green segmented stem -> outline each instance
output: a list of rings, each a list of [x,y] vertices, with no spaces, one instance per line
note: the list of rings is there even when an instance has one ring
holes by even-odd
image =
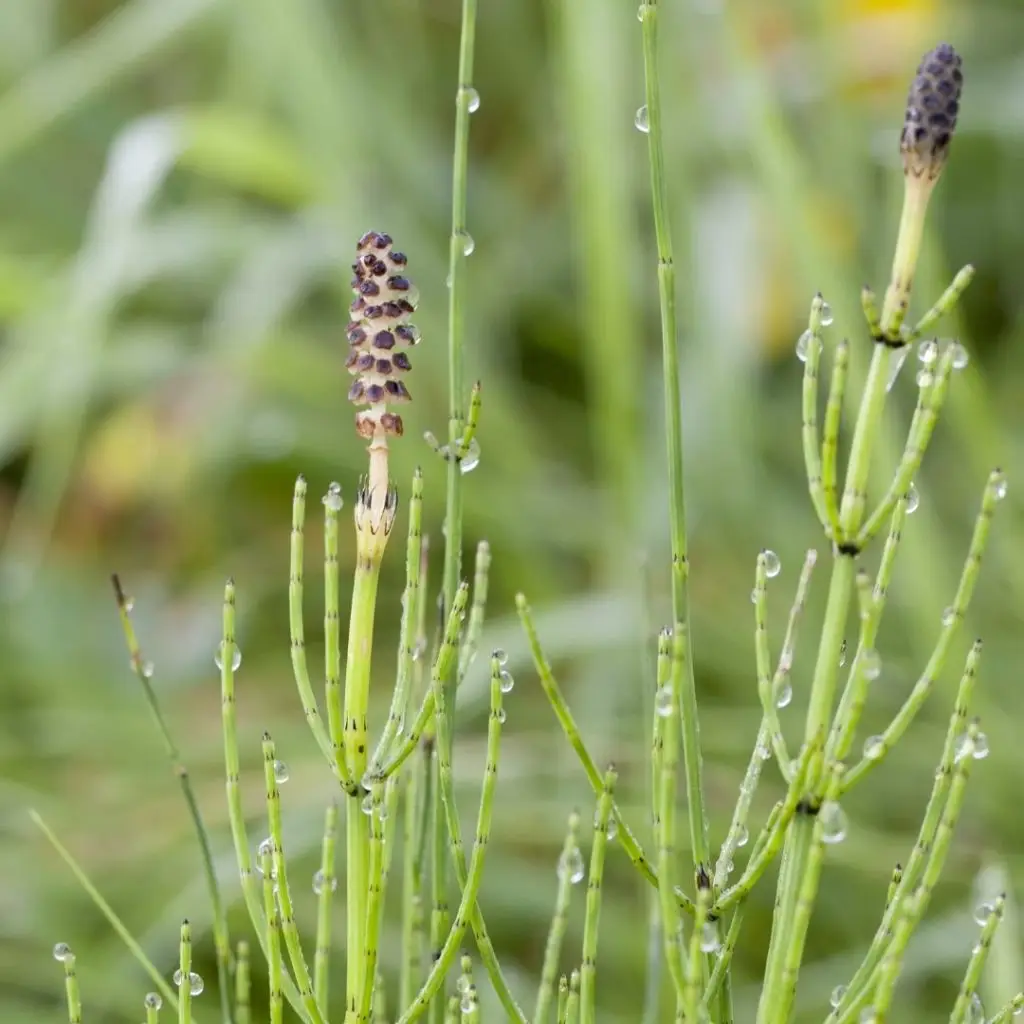
[[[241,798],[234,681],[234,659],[238,649],[235,636],[235,584],[230,578],[225,585],[222,620],[222,638],[220,647],[222,712],[222,727],[224,744],[226,789],[229,819],[245,904],[265,957],[267,953],[265,936],[266,924],[253,873],[247,832]],[[305,1020],[304,1009],[297,989],[289,976],[285,976],[283,984],[285,997],[298,1014]]]
[[[787,783],[791,780],[792,770],[791,761],[782,731],[776,704],[777,697],[771,672],[767,627],[767,561],[766,554],[763,550],[757,557],[755,573],[754,601],[755,621],[755,655],[759,698],[761,702],[764,726],[781,773]]]
[[[860,291],[861,305],[868,328],[869,334],[872,339],[879,339],[882,334],[881,317],[877,301],[877,295],[871,287],[865,284]]]
[[[326,808],[321,851],[321,859],[318,877],[319,885],[316,891],[317,905],[317,920],[316,943],[314,958],[314,992],[317,1004],[326,1010],[329,1005],[330,960],[331,953],[334,892],[337,886],[336,861],[337,807],[332,803]]]
[[[235,1017],[237,1024],[250,1024],[251,1018],[251,982],[249,944],[244,940],[239,940],[236,949],[236,962],[234,993],[235,1005]]]
[[[444,1015],[444,1024],[459,1024],[460,1014],[460,999],[456,996],[451,996],[448,999]]]
[[[682,408],[676,313],[676,285],[671,236],[658,66],[658,4],[646,3],[643,8],[642,33],[645,92],[649,130],[647,135],[654,224],[658,259],[657,268],[662,344],[665,422],[667,439],[672,565],[672,604],[674,633],[682,635],[684,663],[679,695],[684,767],[691,849],[696,876],[706,871],[710,856],[703,790],[698,714],[690,638],[688,587],[689,567],[687,549],[683,459]]]
[[[456,955],[469,921],[478,911],[474,912],[488,843],[499,759],[503,716],[499,674],[492,671],[486,762],[477,821],[475,838],[467,872],[460,879],[462,894],[452,927],[423,985],[415,998],[399,1019],[398,1024],[410,1024],[422,1015],[442,987]],[[461,605],[465,608],[465,590],[461,587],[456,596],[453,612]],[[435,680],[435,687],[441,689],[440,680]],[[520,1015],[512,1019],[523,1019]]]
[[[953,351],[952,346],[944,352],[934,375],[934,382],[921,390],[919,408],[913,419],[902,459],[887,494],[857,535],[857,545],[863,547],[878,531],[900,496],[906,494],[922,462],[947,394],[952,367]]]
[[[991,1020],[988,1024],[1010,1024],[1011,1018],[1019,1015],[1021,1010],[1024,1009],[1024,993],[1020,993],[1007,1003]]]
[[[450,755],[451,737],[447,734],[450,718],[446,708],[447,694],[442,678],[435,672],[432,682],[435,696],[437,738],[438,782],[447,830],[448,842],[458,884],[464,890],[467,885],[467,869],[454,793]],[[501,970],[480,909],[474,902],[469,905],[469,919],[478,950],[496,993],[510,1019],[525,1023],[525,1019],[510,990]],[[463,582],[457,592],[445,637],[444,644],[454,650],[458,642],[459,628],[468,602],[468,586]],[[500,688],[501,666],[497,658],[491,658],[491,686]],[[488,771],[492,770],[488,760]]]
[[[744,907],[739,905],[733,913],[728,930],[715,959],[715,964],[704,993],[701,1006],[706,1011],[728,978],[734,953],[744,918]],[[731,1024],[731,1021],[722,1021],[721,1024]]]
[[[903,876],[903,870],[902,865],[897,864],[894,868],[890,881],[886,896],[885,909],[888,909],[894,899]]]
[[[959,685],[953,711],[951,715],[937,772],[916,841],[910,856],[902,870],[894,892],[890,886],[885,912],[868,950],[849,984],[843,998],[827,1019],[826,1024],[838,1024],[850,1021],[866,1000],[869,980],[880,960],[891,937],[893,924],[901,902],[917,886],[933,848],[940,819],[946,804],[954,768],[956,745],[965,728],[976,681],[977,669],[981,653],[981,641],[976,641],[972,646]]]
[[[385,783],[374,783],[370,795],[369,831],[370,835],[368,885],[366,909],[366,926],[363,959],[363,970],[366,978],[375,980],[377,973],[379,939],[383,909],[386,868],[384,847],[385,843],[385,821],[388,813],[384,800]],[[358,1021],[369,1022],[371,1014],[374,984],[366,984],[362,990],[362,1000],[358,1008]]]
[[[63,961],[65,984],[65,994],[69,1024],[82,1024],[82,1007],[76,969],[76,956],[72,953],[68,953]]]
[[[930,332],[937,322],[952,310],[974,277],[975,269],[973,265],[967,264],[956,274],[953,280],[935,303],[918,322],[910,334],[910,340],[916,339]]]
[[[837,344],[833,357],[833,364],[821,443],[821,471],[826,531],[838,544],[843,540],[839,517],[838,493],[838,444],[849,363],[849,341],[845,337]]]
[[[422,877],[419,854],[423,844],[423,831],[420,825],[422,792],[426,776],[429,772],[429,763],[419,758],[409,770],[399,777],[403,786],[403,843],[401,933],[402,937],[399,985],[399,1005],[405,1007],[410,1003],[419,985],[423,951]]]
[[[271,1024],[280,1024],[283,1018],[284,984],[286,980],[281,949],[281,930],[274,888],[273,867],[273,856],[269,843],[260,854],[260,863],[263,879],[262,883],[264,916],[266,923],[265,935],[261,935],[261,945],[264,951],[268,965],[269,1015]]]
[[[558,999],[556,1013],[556,1019],[559,1024],[564,1024],[566,1017],[569,992],[569,985],[568,978],[563,974],[559,978]]]
[[[580,972],[575,969],[570,975],[568,996],[567,1000],[564,1020],[566,1024],[578,1024],[579,1020],[579,1002]]]
[[[186,919],[182,924],[180,931],[179,953],[178,1016],[179,1024],[191,1024],[192,1019],[191,1006],[192,997],[191,990],[191,961],[192,957],[191,942],[191,928],[189,923]]]
[[[844,782],[844,792],[855,785],[880,762],[892,747],[904,734],[929,696],[935,680],[944,668],[956,633],[967,612],[979,574],[982,560],[987,544],[1002,478],[1001,472],[997,470],[991,473],[985,489],[968,551],[954,598],[944,622],[935,646],[923,672],[898,712],[879,738],[878,757],[864,758],[848,772]]]
[[[659,667],[664,671],[667,667],[667,678],[659,678],[659,690],[669,697],[667,702],[662,698],[662,720],[656,747],[660,762],[660,776],[658,788],[658,809],[655,829],[658,853],[658,869],[665,958],[675,989],[677,1005],[685,1004],[685,975],[681,944],[682,940],[681,915],[674,891],[677,849],[676,800],[680,739],[679,719],[680,713],[681,668],[685,655],[685,636],[681,633],[671,633],[666,629],[659,637]]]
[[[173,990],[122,921],[66,847],[61,842],[39,813],[34,809],[30,809],[28,813],[30,818],[44,835],[50,844],[75,876],[76,880],[124,943],[134,958],[143,968],[172,1007],[177,1009],[177,999]]]
[[[604,774],[604,788],[597,805],[588,877],[581,963],[581,983],[580,1008],[581,1024],[596,1024],[596,967],[604,865],[613,796],[617,773],[611,767]]]
[[[821,336],[821,314],[823,303],[823,297],[819,293],[813,298],[806,336],[807,342],[804,364],[802,391],[802,422],[801,433],[806,475],[812,504],[823,528],[828,531],[830,527],[830,519],[825,499],[822,460],[818,432],[818,417],[819,367],[823,344]]]
[[[711,901],[711,891],[703,887],[697,893],[692,931],[684,964],[684,987],[682,1003],[683,1014],[686,1020],[698,1020],[698,1009],[701,1003],[701,983],[703,979],[703,951],[705,927],[708,923],[708,914]]]
[[[529,605],[524,595],[520,593],[516,598],[517,610],[526,635],[532,658],[542,686],[567,739],[578,757],[596,797],[602,792],[602,777],[584,743],[575,721],[566,703],[541,646]],[[653,869],[641,846],[616,805],[612,810],[619,825],[617,837],[627,855],[648,882],[660,888],[658,875]],[[675,897],[680,906],[688,913],[693,914],[693,903],[678,887],[675,891]]]
[[[570,872],[559,871],[558,884],[554,910],[546,942],[540,982],[534,1013],[532,1019],[533,1024],[546,1024],[555,994],[555,985],[563,942],[568,920],[568,911],[572,889]],[[578,846],[580,815],[574,810],[569,817],[567,830],[561,854],[561,862],[565,861]]]
[[[423,601],[422,570],[422,516],[423,476],[418,467],[414,472],[409,505],[409,522],[406,553],[406,583],[403,595],[396,683],[386,723],[371,760],[368,774],[372,777],[377,775],[403,725],[408,707],[412,680],[417,624],[419,620],[419,605]]]
[[[310,681],[306,654],[303,601],[304,595],[304,536],[307,484],[305,478],[301,474],[296,481],[293,496],[290,544],[289,599],[289,622],[291,658],[294,676],[306,720],[317,743],[331,768],[337,773],[337,767],[332,752],[331,742],[321,716],[317,700]]]
[[[720,894],[712,909],[712,913],[719,917],[734,904],[746,897],[781,848],[790,822],[792,821],[808,780],[820,758],[822,742],[820,736],[815,742],[804,747],[796,764],[793,780],[788,789],[785,799],[776,804],[769,816],[760,838],[739,880]]]
[[[383,979],[378,970],[375,982],[372,1015],[372,1020],[373,1024],[388,1024],[389,1018],[387,1003],[386,992]]]
[[[153,669],[144,657],[137,639],[131,616],[131,608],[118,576],[114,573],[112,580],[115,597],[132,668],[140,684],[161,737],[174,774],[178,780],[199,845],[204,876],[211,904],[213,933],[217,966],[222,1018],[225,1024],[232,1024],[229,977],[233,966],[227,921],[215,868],[209,836],[196,799],[189,773],[163,715],[152,681]]]
[[[1000,894],[991,905],[987,916],[983,924],[979,939],[972,949],[972,953],[951,1014],[951,1020],[959,1022],[966,1021],[968,1008],[972,998],[977,991],[995,934],[1002,920],[1006,901],[1005,894]]]
[[[476,655],[485,618],[489,584],[489,574],[491,562],[490,546],[487,541],[479,541],[476,552],[474,572],[473,597],[469,617],[459,657],[457,684],[461,684]]]
[[[281,932],[290,961],[300,1000],[305,1010],[306,1018],[313,1024],[324,1024],[322,1010],[315,997],[312,980],[302,948],[295,918],[287,872],[281,816],[280,792],[275,774],[276,750],[270,734],[265,732],[262,739],[262,748],[266,797],[266,804]]]
[[[351,796],[357,793],[358,778],[354,778],[346,757],[345,719],[343,712],[341,678],[340,629],[340,575],[338,554],[339,532],[338,511],[333,502],[324,502],[324,568],[325,612],[324,626],[325,644],[325,689],[324,698],[327,711],[331,762],[344,790]],[[352,615],[356,616],[355,593],[353,593]],[[357,582],[362,576],[357,574]]]
[[[461,972],[459,980],[459,989],[461,993],[460,1006],[460,1021],[464,1024],[470,1021],[479,1020],[479,1008],[477,991],[472,972],[472,959],[464,954],[461,958]]]
[[[955,763],[945,805],[936,830],[933,845],[924,867],[919,885],[904,901],[896,900],[897,913],[902,920],[898,922],[892,940],[880,964],[874,994],[871,1001],[880,1024],[884,1023],[909,939],[926,910],[932,893],[940,875],[951,843],[953,832],[961,810],[973,759],[969,752]],[[966,737],[972,746],[980,732],[976,722],[968,726]]]

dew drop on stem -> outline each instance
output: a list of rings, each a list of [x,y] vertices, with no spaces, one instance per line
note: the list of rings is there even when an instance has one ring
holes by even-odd
[[[822,301],[820,308],[819,315],[821,325],[827,327],[832,325],[834,321],[834,316],[832,308],[828,302]]]
[[[198,973],[194,972],[190,972],[188,976],[190,995],[197,996],[203,992],[205,985],[204,981]],[[180,968],[175,970],[173,977],[173,982],[175,986],[181,987],[185,978]]]
[[[144,1004],[146,1008],[150,1008],[158,1011],[162,1008],[163,1002],[162,996],[158,993],[154,992],[149,992],[144,999]]]
[[[499,686],[501,693],[508,694],[514,688],[514,677],[506,670],[501,670],[499,677]]]
[[[812,334],[810,330],[805,330],[800,336],[796,344],[795,350],[797,357],[800,362],[806,362],[809,348],[812,338]]]
[[[573,846],[561,854],[558,864],[558,875],[562,878],[567,878],[571,884],[578,884],[583,878],[585,873],[583,857],[579,847]]]
[[[982,1001],[980,997],[977,993],[973,993],[969,1002],[964,1019],[964,1024],[984,1024],[985,1018],[985,1013]]]
[[[480,96],[477,90],[471,86],[459,89],[459,100],[465,103],[466,109],[470,114],[474,113],[479,110],[481,101]]]
[[[335,892],[338,885],[338,879],[333,876],[328,880],[322,870],[317,870],[312,879],[312,887],[314,894],[319,895],[326,891]]]
[[[335,512],[340,511],[343,506],[343,499],[341,491],[341,485],[336,482],[332,482],[322,500],[325,507],[329,510]]]
[[[866,679],[870,680],[874,680],[878,678],[881,672],[881,658],[874,649],[864,651],[861,655],[861,668]]]
[[[634,119],[634,124],[637,130],[645,134],[650,133],[649,115],[646,103],[637,109]]]
[[[889,370],[889,376],[886,388],[887,392],[891,390],[895,383],[898,377],[900,372],[905,364],[909,353],[909,345],[896,351],[892,357]]]
[[[463,255],[467,257],[471,255],[475,249],[475,242],[472,236],[466,230],[462,230],[457,233],[461,243]]]
[[[499,666],[503,668],[508,664],[509,656],[507,652],[503,649],[498,648],[493,650],[492,654],[492,658],[497,661]]]
[[[836,801],[827,801],[821,807],[819,814],[822,830],[821,839],[823,843],[830,845],[838,844],[846,838],[847,832],[847,821],[845,813]]]
[[[151,679],[155,672],[155,667],[152,661],[146,661],[142,663],[140,671],[143,677],[147,679]]]
[[[53,946],[53,958],[59,962],[67,962],[72,955],[71,947],[66,943],[60,942]]]
[[[749,840],[749,834],[748,830],[745,826],[741,825],[736,832],[735,841],[735,847],[740,848],[746,845]]]
[[[506,720],[506,712],[504,708],[498,708],[495,717],[499,723],[504,723]]]
[[[918,349],[918,359],[924,367],[930,367],[934,365],[938,357],[938,346],[935,340],[931,339],[927,339],[920,342]]]
[[[969,362],[969,355],[964,345],[958,340],[953,340],[951,344],[952,356],[952,369],[957,370],[962,370],[966,368]]]
[[[661,717],[668,717],[672,711],[672,692],[670,686],[667,684],[658,689],[655,696],[655,709],[657,714]]]
[[[870,760],[878,760],[885,754],[885,745],[882,735],[872,735],[865,740],[863,749],[864,757]]]
[[[232,671],[237,671],[241,665],[242,659],[241,652],[237,645],[233,645],[232,664]],[[223,643],[215,655],[214,660],[215,665],[218,670],[223,669],[222,651]]]
[[[762,553],[764,561],[765,573],[768,578],[773,578],[779,575],[781,568],[781,561],[778,555],[773,550],[765,549]]]
[[[917,373],[916,381],[919,388],[926,388],[931,386],[934,382],[934,375],[930,369],[924,367]]]
[[[998,470],[993,476],[992,481],[993,495],[996,500],[1002,500],[1007,496],[1008,486],[1005,474]]]
[[[949,606],[942,613],[941,621],[943,626],[950,626],[955,622],[957,615],[955,607]]]
[[[838,665],[841,668],[845,666],[847,658],[847,642],[844,638],[840,648]]]
[[[984,926],[988,919],[995,909],[992,904],[988,902],[983,902],[976,907],[973,915],[975,923],[980,926]]]
[[[700,947],[702,952],[709,953],[715,952],[720,948],[720,944],[717,923],[709,921],[702,926],[700,942]]]
[[[287,764],[283,761],[278,759],[273,762],[273,775],[276,783],[282,784],[288,781],[290,777],[290,772]]]
[[[362,800],[361,807],[362,813],[369,816],[373,813],[373,803],[372,794],[367,793]]]
[[[912,514],[918,509],[920,501],[920,496],[915,484],[912,481],[906,494],[906,515]]]
[[[838,1008],[847,990],[847,986],[843,984],[839,984],[834,987],[830,995],[830,1006],[834,1009]]]
[[[782,709],[786,707],[792,702],[793,694],[793,690],[790,683],[786,682],[780,686],[776,692],[775,699],[776,707]]]
[[[976,760],[981,760],[988,757],[990,750],[988,740],[985,732],[978,732],[974,738],[972,756]]]
[[[472,471],[479,465],[481,452],[480,446],[476,439],[472,438],[461,458],[459,465],[462,474],[467,474]]]

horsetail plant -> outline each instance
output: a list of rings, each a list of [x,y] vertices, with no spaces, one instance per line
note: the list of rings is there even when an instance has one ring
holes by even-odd
[[[913,483],[965,351],[927,337],[971,281],[967,266],[913,328],[906,325],[928,203],[949,156],[962,85],[961,58],[945,43],[925,56],[910,88],[901,143],[905,191],[890,279],[881,308],[869,287],[860,295],[873,351],[841,482],[839,454],[852,344],[849,338],[830,343],[831,308],[816,294],[796,350],[803,363],[800,436],[810,500],[832,559],[801,744],[787,740],[779,711],[792,701],[798,636],[820,556],[814,547],[804,557],[780,650],[773,656],[768,611],[780,559],[766,547],[753,564],[753,653],[760,721],[727,832],[716,854],[706,818],[689,607],[676,297],[658,70],[658,2],[640,6],[646,104],[636,123],[647,133],[657,258],[669,482],[672,618],[657,637],[649,773],[649,823],[629,823],[616,800],[616,770],[596,763],[558,685],[525,594],[515,603],[540,686],[595,795],[588,866],[580,845],[582,810],[572,810],[558,864],[553,908],[532,1024],[596,1024],[600,925],[605,861],[621,852],[654,894],[660,958],[649,965],[655,982],[666,967],[670,1019],[687,1024],[734,1024],[733,966],[751,893],[774,862],[781,861],[771,933],[756,1015],[758,1024],[790,1022],[827,853],[849,830],[842,800],[903,738],[946,667],[974,590],[996,506],[1006,493],[1005,476],[995,469],[985,486],[964,567],[925,667],[890,724],[855,751],[858,729],[882,662],[875,646],[903,534],[918,498]],[[289,771],[268,731],[261,740],[267,837],[252,847],[242,801],[235,679],[241,660],[235,632],[236,584],[225,585],[219,667],[228,816],[244,907],[266,968],[266,1021],[476,1024],[487,1019],[528,1021],[501,969],[479,899],[496,793],[507,694],[514,685],[503,650],[491,653],[486,755],[475,830],[465,839],[453,782],[454,707],[481,640],[492,552],[485,541],[477,547],[472,589],[462,577],[462,476],[477,461],[480,385],[463,394],[463,319],[469,117],[479,104],[472,80],[476,3],[464,0],[456,122],[449,292],[449,423],[446,443],[425,439],[447,465],[446,528],[437,635],[428,641],[428,539],[423,530],[423,475],[417,469],[409,492],[405,587],[390,706],[382,730],[371,747],[369,700],[379,577],[399,509],[388,447],[405,433],[396,406],[406,403],[417,294],[406,274],[407,260],[385,233],[370,231],[357,242],[347,359],[357,435],[367,442],[368,469],[356,492],[353,580],[344,668],[341,651],[341,486],[331,482],[324,495],[325,658],[322,696],[314,688],[307,659],[303,611],[307,482],[299,476],[293,493],[289,588],[291,662],[304,718],[338,790],[325,810],[319,865],[311,883],[318,908],[311,936],[299,916],[282,806]],[[970,709],[982,652],[979,639],[967,656],[917,840],[888,886],[879,926],[857,970],[821,1010],[826,1024],[888,1021],[909,942],[923,918],[947,857],[974,763],[987,752],[985,736]],[[180,754],[161,715],[151,665],[143,658],[131,618],[132,604],[115,576],[115,594],[130,657],[178,778],[197,834],[210,898],[223,1024],[262,1020],[254,1006],[249,941],[232,944],[211,845]],[[36,813],[33,818],[157,985],[142,1001],[149,1024],[166,1008],[181,1024],[213,1018],[196,1011],[205,983],[193,969],[191,924],[183,922],[172,986],[56,837]],[[918,341],[922,366],[915,379],[918,396],[900,463],[881,498],[871,501],[869,469],[887,398],[910,349]],[[976,917],[981,930],[950,1015],[955,1024],[982,1021],[979,983],[1006,901],[1001,895]],[[586,877],[583,934],[577,961],[565,949],[572,890]],[[64,966],[68,1020],[83,1021],[74,954],[61,942],[53,954]],[[777,773],[784,790],[759,827],[754,820],[756,788],[765,772]],[[384,957],[384,907],[399,886],[399,948]],[[656,984],[636,992],[636,1017],[661,1020]],[[464,948],[470,935],[500,1010],[488,1011],[477,966]],[[338,949],[346,960],[343,1009],[336,1011],[333,959]],[[1024,1009],[1022,993],[990,1017],[1004,1023]],[[874,541],[882,543],[877,570],[869,569],[864,554]],[[344,865],[338,869],[338,826],[345,819]],[[845,635],[852,616],[858,637],[848,658]],[[831,364],[822,418],[819,376]]]

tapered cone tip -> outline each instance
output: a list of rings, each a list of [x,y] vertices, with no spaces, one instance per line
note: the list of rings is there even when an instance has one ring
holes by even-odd
[[[901,139],[901,150],[905,174],[935,182],[948,158],[950,144],[955,131],[963,82],[962,58],[950,44],[941,43],[923,57],[909,90]]]

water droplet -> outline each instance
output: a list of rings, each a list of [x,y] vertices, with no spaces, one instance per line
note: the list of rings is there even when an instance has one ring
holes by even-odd
[[[143,677],[150,680],[153,676],[155,671],[155,667],[152,661],[144,661],[140,670]]]
[[[475,1004],[475,1000],[473,997],[471,988],[461,997],[460,1007],[462,1014],[468,1014],[474,1010]]]
[[[924,367],[930,367],[934,365],[938,357],[938,346],[935,340],[931,339],[927,339],[920,342],[918,349],[918,358]]]
[[[471,114],[476,112],[480,107],[480,96],[477,90],[472,87],[466,87],[459,90],[459,98],[465,103],[467,111]]]
[[[637,15],[638,21],[643,22],[648,12],[648,4],[644,3],[638,7]]]
[[[954,370],[962,370],[969,364],[969,355],[964,345],[959,340],[955,340],[951,343],[952,357],[952,361],[951,365]]]
[[[568,878],[571,884],[577,884],[583,879],[585,872],[583,857],[579,848],[574,846],[563,852],[559,859],[558,866],[558,873],[560,878]]]
[[[800,362],[806,362],[808,352],[813,336],[811,330],[805,330],[800,336],[796,344],[795,350],[797,357]]]
[[[161,1010],[163,1003],[162,997],[159,993],[151,992],[146,995],[144,1002],[145,1008],[151,1008],[155,1010]]]
[[[312,888],[314,893],[319,895],[325,892],[328,888],[332,892],[336,891],[338,884],[338,879],[333,876],[329,879],[329,887],[327,878],[322,870],[318,870],[314,875],[312,881]]]
[[[758,600],[759,593],[756,587],[751,590],[750,596],[750,600],[752,604],[756,604]]]
[[[133,611],[135,602],[134,597],[126,596],[124,600],[123,605],[125,612],[130,613]]]
[[[990,752],[990,748],[986,734],[983,732],[978,732],[974,739],[972,755],[975,760],[981,760],[987,758]]]
[[[506,712],[504,708],[499,708],[496,713],[496,718],[499,723],[504,723],[506,720]]]
[[[748,830],[745,826],[740,825],[736,833],[735,842],[735,848],[741,848],[747,844],[749,840],[749,834]]]
[[[974,922],[980,926],[983,926],[995,909],[992,904],[987,902],[983,902],[974,910]]]
[[[996,500],[1002,500],[1007,496],[1008,486],[1005,474],[998,470],[992,477],[992,483],[993,495]]]
[[[843,640],[841,645],[838,664],[840,668],[845,666],[847,658],[847,641]]]
[[[954,761],[958,762],[973,754],[974,742],[969,733],[965,731],[957,739],[954,746]],[[940,767],[939,772],[942,772]]]
[[[943,610],[941,621],[943,626],[950,626],[956,621],[957,615],[955,607],[950,606]]]
[[[918,373],[916,379],[917,386],[921,388],[926,388],[930,386],[934,383],[934,376],[930,369],[922,368]]]
[[[830,1006],[834,1009],[839,1006],[847,990],[847,985],[839,984],[834,987],[830,995]]]
[[[417,661],[421,659],[426,652],[427,648],[427,643],[425,637],[421,637],[417,639],[415,646],[412,648],[412,660]]]
[[[273,764],[273,773],[275,781],[279,784],[283,784],[289,780],[290,776],[289,768],[285,762],[281,760],[275,760]]]
[[[510,693],[514,686],[514,677],[506,670],[501,670],[499,677],[499,685],[500,691],[504,694]]]
[[[759,744],[756,749],[757,754],[762,760],[766,761],[770,759],[772,755],[770,744]]]
[[[63,942],[59,942],[53,946],[53,958],[59,962],[67,962],[73,955],[69,945]]]
[[[838,844],[845,839],[847,832],[847,822],[845,813],[836,801],[827,801],[821,807],[819,814],[819,819],[822,825],[822,842],[829,845]]]
[[[372,815],[373,811],[373,801],[372,794],[367,793],[362,800],[361,807],[362,812],[366,815]]]
[[[257,851],[257,857],[261,858],[267,855],[272,855],[274,847],[273,839],[270,837],[266,837],[259,845]]]
[[[787,707],[792,702],[793,690],[790,683],[786,682],[777,690],[775,698],[776,707],[780,709]]]
[[[877,1014],[874,1008],[869,1006],[862,1010],[858,1018],[858,1024],[877,1024],[878,1018]]]
[[[635,115],[634,122],[636,129],[645,134],[649,133],[650,129],[648,108],[646,104],[638,108]]]
[[[655,709],[658,716],[663,717],[668,717],[672,711],[673,698],[671,688],[669,684],[665,684],[658,689],[655,696]]]
[[[343,506],[343,499],[341,491],[341,485],[336,482],[332,482],[322,500],[325,507],[330,511],[336,512],[340,511]]]
[[[834,316],[832,308],[828,302],[822,301],[820,308],[820,321],[821,325],[826,327],[831,325],[834,321]]]
[[[1017,1006],[1013,1009],[1012,1016],[1016,1018],[1024,1015],[1024,1002],[1019,1006]]]
[[[906,515],[912,514],[918,509],[920,502],[920,496],[915,484],[912,482],[909,487],[905,497],[906,503]]]
[[[492,651],[492,658],[497,661],[500,667],[505,667],[509,661],[509,654],[503,649],[497,648]]]
[[[190,993],[193,996],[198,996],[203,992],[205,985],[204,981],[198,973],[194,972],[190,972],[188,977]],[[180,988],[183,983],[183,975],[180,968],[175,970],[173,977],[174,984]]]
[[[864,757],[870,760],[876,760],[881,758],[885,752],[885,744],[882,735],[872,735],[865,740],[863,748]]]
[[[242,660],[241,652],[237,645],[232,645],[233,649],[232,660],[232,671],[238,671]],[[223,666],[222,656],[223,642],[215,655],[214,662],[217,669],[221,670]]]
[[[982,1001],[980,997],[977,993],[973,993],[970,1000],[964,1019],[964,1024],[983,1024],[985,1017],[985,1013]]]
[[[462,247],[463,255],[467,257],[473,254],[475,250],[475,242],[471,235],[466,231],[463,230],[458,233],[462,243]]]
[[[618,821],[614,814],[611,814],[608,820],[606,834],[607,839],[611,841],[615,839],[618,833]]]
[[[892,358],[889,369],[889,375],[886,390],[891,391],[908,357],[909,351],[909,347],[904,347],[895,352]]]
[[[794,654],[791,647],[784,647],[780,653],[779,662],[779,672],[783,674],[789,673],[792,668],[794,658]]]
[[[869,680],[873,680],[879,677],[881,670],[881,658],[874,649],[863,651],[860,657],[861,661],[861,667],[865,678]]]
[[[476,468],[479,463],[481,451],[479,444],[475,438],[472,438],[461,459],[459,465],[462,474],[467,474]]]
[[[708,921],[702,927],[700,941],[700,947],[702,952],[710,953],[716,951],[720,948],[720,944],[717,923]]]
[[[765,549],[762,553],[764,559],[765,573],[768,578],[773,578],[779,575],[781,568],[781,562],[778,555],[773,551],[769,549]]]

